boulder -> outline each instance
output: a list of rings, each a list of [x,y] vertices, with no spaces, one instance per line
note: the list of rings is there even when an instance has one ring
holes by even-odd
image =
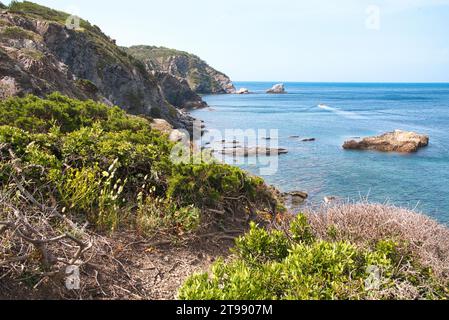
[[[398,130],[384,134],[380,136],[366,138],[360,141],[352,140],[344,143],[343,148],[347,150],[374,150],[384,152],[389,152],[410,153],[417,152],[420,148],[428,146],[429,142],[429,136],[425,135],[421,135],[414,132],[409,132]]]
[[[291,192],[283,193],[282,196],[284,199],[290,202],[294,205],[302,204],[307,200],[309,196],[308,193],[300,191],[293,191]]]
[[[267,90],[267,93],[272,94],[282,94],[286,93],[285,89],[284,84],[275,84],[271,89]]]
[[[171,132],[169,136],[169,140],[176,143],[179,142],[185,142],[189,141],[187,133],[184,132],[176,129]]]
[[[168,135],[171,134],[172,130],[173,130],[173,126],[167,121],[163,119],[153,119],[151,126],[152,129],[155,130],[159,131]]]

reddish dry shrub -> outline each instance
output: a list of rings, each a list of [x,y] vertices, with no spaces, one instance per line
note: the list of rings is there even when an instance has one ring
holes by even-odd
[[[323,207],[316,212],[311,212],[307,214],[311,226],[315,235],[319,238],[327,240],[347,240],[359,246],[372,246],[382,240],[391,239],[398,242],[401,250],[406,250],[415,257],[423,267],[430,267],[433,271],[435,276],[446,283],[449,281],[449,228],[440,224],[428,217],[402,208],[377,204],[361,203],[357,204],[337,204]]]

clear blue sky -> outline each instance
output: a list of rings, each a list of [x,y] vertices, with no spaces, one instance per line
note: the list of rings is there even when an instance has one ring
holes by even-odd
[[[35,2],[54,8],[75,13],[99,26],[121,45],[145,44],[158,45],[184,50],[197,54],[213,66],[228,74],[234,80],[300,81],[399,82],[449,82],[449,0],[315,0],[311,1],[291,0],[232,0],[222,1],[200,0],[126,0],[36,0]],[[368,10],[370,4],[379,7],[380,19],[376,19],[376,10]]]

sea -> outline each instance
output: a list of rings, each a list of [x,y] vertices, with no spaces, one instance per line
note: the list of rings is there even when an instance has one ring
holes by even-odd
[[[248,88],[252,94],[244,95],[207,95],[203,98],[211,108],[191,112],[195,118],[203,120],[207,132],[219,130],[224,135],[231,130],[248,130],[258,132],[267,132],[267,144],[287,149],[289,153],[278,156],[274,172],[263,172],[262,167],[267,165],[266,161],[259,162],[254,160],[240,161],[228,159],[223,160],[261,177],[284,192],[305,190],[309,195],[308,204],[315,205],[321,204],[326,196],[351,201],[366,201],[396,205],[424,213],[444,224],[449,224],[449,84],[381,83],[284,83],[287,94],[265,94],[266,90],[272,87],[277,82],[236,82],[236,88]],[[430,145],[413,154],[384,153],[372,151],[347,151],[342,148],[344,141],[390,132],[398,129],[430,135]],[[304,143],[302,139],[315,139]]]

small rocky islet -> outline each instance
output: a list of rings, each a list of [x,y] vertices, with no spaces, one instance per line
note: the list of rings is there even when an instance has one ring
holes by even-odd
[[[284,84],[277,84],[272,87],[272,88],[267,90],[266,93],[271,94],[283,94],[287,93],[285,89],[285,88]]]
[[[361,140],[351,140],[344,143],[343,148],[346,150],[371,150],[383,152],[414,153],[420,149],[429,146],[430,136],[419,134],[418,133],[399,130],[395,130],[395,131],[383,134],[379,136],[365,138]]]

